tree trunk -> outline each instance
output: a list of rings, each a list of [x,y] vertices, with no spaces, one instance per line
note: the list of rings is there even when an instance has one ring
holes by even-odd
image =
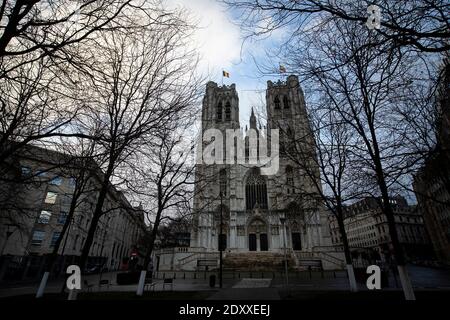
[[[52,271],[55,263],[58,256],[58,252],[63,239],[69,227],[73,217],[78,199],[79,196],[76,190],[72,197],[70,208],[60,235],[57,240],[53,249],[53,250],[48,259],[40,285],[35,298],[39,298],[43,296],[48,278]]]
[[[342,241],[343,245],[346,264],[347,271],[349,280],[350,290],[353,292],[358,292],[356,280],[353,267],[351,254],[349,245],[345,228],[343,212],[341,204],[337,204],[337,212],[336,216],[338,224],[339,229],[342,237]]]
[[[149,243],[149,246],[144,260],[143,269],[141,272],[141,274],[139,282],[137,289],[136,295],[141,296],[143,295],[143,291],[145,282],[146,275],[151,258],[152,253],[157,234],[157,229],[158,231],[161,215],[161,210],[158,210],[155,220],[155,221]]]
[[[396,263],[399,273],[402,287],[404,294],[406,300],[415,300],[415,296],[409,276],[405,265],[406,265],[402,246],[400,244],[396,227],[394,213],[390,201],[388,190],[384,176],[381,162],[377,146],[374,142],[375,148],[375,155],[374,159],[378,183],[382,198],[382,208],[387,220]]]
[[[103,205],[107,195],[110,185],[109,181],[112,175],[115,161],[113,159],[112,154],[109,162],[108,167],[104,175],[101,187],[94,212],[92,218],[91,222],[82,252],[80,257],[79,266],[82,273],[85,269],[91,246],[93,242],[96,229],[100,218],[103,212]]]

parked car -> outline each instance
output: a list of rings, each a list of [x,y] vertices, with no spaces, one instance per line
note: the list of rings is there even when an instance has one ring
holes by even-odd
[[[108,268],[106,266],[99,264],[98,264],[86,269],[86,274],[93,274],[103,272],[108,272]]]

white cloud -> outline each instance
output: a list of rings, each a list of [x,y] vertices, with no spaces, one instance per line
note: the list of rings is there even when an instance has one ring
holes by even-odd
[[[239,59],[241,42],[239,28],[230,21],[224,7],[213,0],[170,0],[169,4],[183,7],[189,10],[197,21],[199,21],[199,27],[194,36],[194,45],[198,48],[202,59],[200,67],[201,71],[208,71],[214,73],[218,73],[223,68],[231,68],[233,62],[235,62]]]

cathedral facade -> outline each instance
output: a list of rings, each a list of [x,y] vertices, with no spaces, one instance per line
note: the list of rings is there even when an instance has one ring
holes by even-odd
[[[304,140],[303,144],[309,147],[313,156],[315,148],[305,106],[304,96],[297,77],[291,74],[285,81],[272,82],[268,80],[266,92],[266,129],[262,127],[253,110],[250,117],[250,128],[241,128],[239,117],[239,100],[235,85],[219,86],[213,82],[207,83],[202,108],[202,134],[211,129],[222,133],[224,150],[226,146],[227,130],[233,129],[242,134],[235,139],[241,139],[245,148],[245,163],[223,161],[218,163],[206,163],[198,161],[193,225],[191,233],[190,254],[180,261],[180,266],[189,262],[194,269],[212,262],[212,268],[221,245],[224,253],[225,266],[237,269],[256,264],[267,264],[267,270],[286,253],[290,262],[290,267],[315,266],[327,269],[336,269],[342,267],[338,253],[332,248],[330,234],[325,211],[319,202],[302,198],[300,189],[314,195],[316,188],[306,177],[298,163],[285,155],[286,143],[286,134]],[[267,154],[278,157],[276,172],[264,175],[262,163],[250,164],[248,160],[252,155],[249,137],[249,131],[255,132],[258,137],[257,157],[261,156],[260,145],[264,134],[267,141]],[[276,142],[271,139],[274,129],[280,129],[279,138]],[[271,146],[273,142],[279,143],[277,154]],[[203,153],[208,142],[203,141]],[[227,155],[223,152],[224,160]]]

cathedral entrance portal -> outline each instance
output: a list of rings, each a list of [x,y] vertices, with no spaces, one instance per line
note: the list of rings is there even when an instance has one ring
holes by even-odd
[[[302,250],[301,241],[301,234],[298,232],[293,232],[292,235],[292,242],[293,250]]]
[[[249,251],[256,251],[257,249],[257,241],[256,234],[249,234]]]
[[[263,220],[259,218],[255,218],[248,226],[248,245],[249,251],[268,251],[269,244],[268,243],[267,228],[267,224]]]
[[[266,233],[261,233],[260,236],[260,250],[263,251],[268,251],[268,238]]]

